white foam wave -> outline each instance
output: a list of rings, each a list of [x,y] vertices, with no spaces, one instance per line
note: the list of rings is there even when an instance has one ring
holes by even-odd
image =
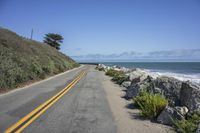
[[[167,76],[175,78],[182,81],[189,81],[194,82],[200,84],[200,73],[196,74],[185,74],[170,72],[166,72],[162,71],[164,72],[157,71],[153,71],[145,69],[144,71],[145,71],[154,78],[157,78],[159,76]]]

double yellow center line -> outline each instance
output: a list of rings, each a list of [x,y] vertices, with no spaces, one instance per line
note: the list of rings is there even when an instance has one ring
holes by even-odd
[[[30,124],[43,113],[57,101],[66,93],[85,75],[85,72],[84,71],[82,72],[71,82],[66,87],[51,98],[38,107],[27,115],[20,120],[5,131],[5,133],[19,133],[21,132]]]

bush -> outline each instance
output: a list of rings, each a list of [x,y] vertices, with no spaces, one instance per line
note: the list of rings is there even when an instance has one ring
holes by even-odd
[[[140,111],[140,115],[146,118],[154,118],[168,105],[168,101],[162,96],[158,94],[153,94],[146,91],[141,91],[138,96],[136,96],[133,100],[136,106],[137,105],[139,107]]]
[[[96,68],[100,71],[105,71],[105,69],[103,68]]]
[[[113,81],[117,83],[118,84],[123,84],[121,83],[125,81],[128,80],[128,76],[126,75],[125,74],[123,71],[119,71],[111,69],[107,71],[106,74],[107,75],[113,77],[112,80]]]
[[[104,68],[100,68],[97,66],[96,65],[95,69],[101,71],[105,71],[105,69]]]
[[[195,132],[197,128],[199,123],[200,123],[200,116],[196,115],[192,115],[192,116],[188,118],[185,120],[175,120],[175,126],[177,131],[183,133],[191,133]]]
[[[124,75],[126,74],[122,71],[118,71],[113,69],[109,69],[106,73],[106,75],[113,77],[119,75]]]
[[[116,82],[116,83],[121,85],[123,82],[128,80],[128,76],[124,75],[115,75],[112,79],[112,81]]]

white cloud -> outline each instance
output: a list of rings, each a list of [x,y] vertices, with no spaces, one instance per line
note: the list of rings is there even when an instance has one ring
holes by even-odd
[[[89,61],[87,60],[96,61],[114,61],[119,60],[117,61],[130,60],[167,60],[180,60],[191,61],[195,60],[196,61],[200,61],[200,49],[181,49],[177,50],[173,50],[159,51],[154,51],[146,53],[143,53],[134,51],[128,52],[124,52],[117,54],[111,54],[107,55],[101,54],[90,54],[86,55],[72,56],[75,60],[82,61]]]

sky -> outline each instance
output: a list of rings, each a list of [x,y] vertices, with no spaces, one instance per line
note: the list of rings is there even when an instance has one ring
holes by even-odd
[[[149,60],[168,60],[170,59],[178,61],[186,60],[187,61],[200,61],[200,0],[0,0],[0,26],[11,30],[25,37],[30,37],[31,29],[33,29],[33,39],[39,41],[43,41],[43,38],[46,33],[57,33],[65,37],[60,51],[66,54],[77,60],[138,60],[142,59]]]

